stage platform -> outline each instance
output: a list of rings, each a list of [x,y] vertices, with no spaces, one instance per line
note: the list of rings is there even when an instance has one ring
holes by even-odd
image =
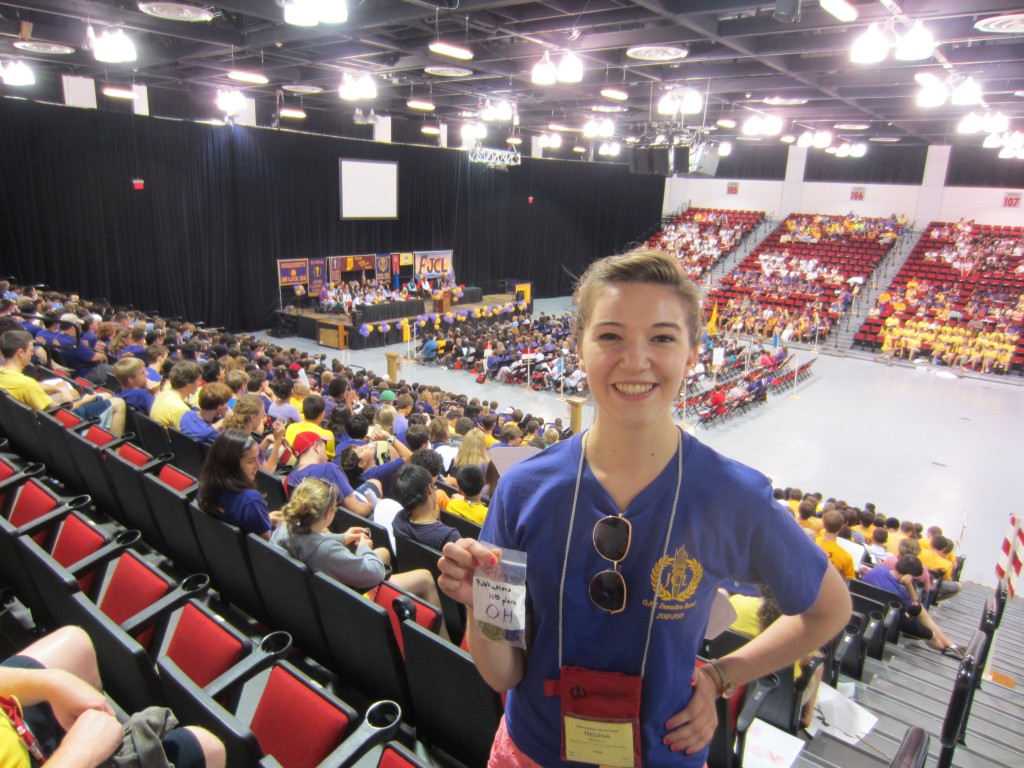
[[[419,314],[429,314],[435,311],[433,300],[422,301],[423,313],[403,314],[382,318],[390,327],[386,334],[379,330],[381,319],[362,321],[372,323],[375,329],[366,338],[358,333],[359,328],[348,315],[321,312],[311,308],[293,307],[277,313],[279,327],[284,335],[295,335],[315,342],[322,346],[337,349],[362,349],[386,346],[402,341],[402,333],[398,325],[402,319],[414,320]],[[494,294],[481,297],[481,301],[451,305],[451,312],[471,311],[480,308],[505,305],[514,301],[514,294]],[[379,304],[370,308],[377,309],[389,305]],[[394,302],[399,305],[407,305],[415,302]]]

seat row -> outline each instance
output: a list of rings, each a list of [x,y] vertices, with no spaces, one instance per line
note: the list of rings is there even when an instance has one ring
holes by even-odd
[[[48,454],[61,455],[60,441],[77,441],[90,434],[93,485],[105,481],[112,500],[105,511],[134,532],[111,523],[121,550],[149,544],[166,559],[161,562],[172,574],[209,573],[221,602],[268,626],[291,631],[300,650],[336,674],[349,699],[368,705],[379,698],[397,701],[405,724],[416,724],[420,738],[472,765],[486,752],[501,714],[501,699],[483,684],[468,654],[435,635],[439,619],[430,607],[386,583],[376,594],[375,602],[322,575],[312,576],[304,565],[256,536],[246,537],[237,529],[205,514],[194,503],[195,479],[172,464],[173,456],[155,457],[127,440],[117,439],[94,424],[71,424],[62,437],[52,432]],[[75,521],[45,534],[36,523],[34,544],[52,561],[47,567],[81,570],[81,546],[62,545],[56,552],[64,561],[54,560],[55,533],[100,527],[78,517],[90,503],[85,495],[63,500],[38,478],[43,466],[37,463],[9,473],[24,481],[18,488],[16,506],[3,514],[14,531],[5,531],[7,538],[26,536],[17,529],[35,522],[42,512],[25,513],[26,505],[37,503],[44,512],[64,506],[76,513]],[[61,581],[80,596],[72,599],[78,608],[22,583],[17,589],[50,625],[83,621],[81,604],[95,580],[68,576]],[[120,674],[126,663],[101,649],[105,669],[120,670],[112,679],[131,682],[118,691],[134,706],[160,692],[159,676]],[[4,396],[0,401],[0,426],[11,435],[9,413],[30,418],[36,415]],[[437,706],[437,698],[449,685],[458,685],[466,706]],[[157,572],[134,552],[123,553],[137,562],[129,570]],[[241,729],[200,721],[216,732],[241,733]],[[37,414],[60,424],[72,414]],[[147,661],[136,662],[132,670],[153,669]],[[468,740],[463,735],[469,725],[479,725]],[[183,580],[193,590],[201,579]],[[124,602],[119,597],[105,604],[110,607]],[[140,698],[132,696],[133,691],[146,692]],[[61,609],[49,614],[51,604]]]

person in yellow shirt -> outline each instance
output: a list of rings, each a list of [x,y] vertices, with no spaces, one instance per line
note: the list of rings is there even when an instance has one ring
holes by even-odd
[[[456,482],[460,493],[456,495],[449,501],[447,511],[482,526],[487,513],[488,507],[480,499],[484,484],[484,476],[480,467],[476,465],[466,465],[459,468],[456,474]]]
[[[798,524],[816,538],[823,526],[821,519],[815,517],[815,505],[814,501],[809,499],[801,502],[798,507],[797,512],[798,518]]]
[[[325,442],[328,459],[333,459],[335,452],[335,437],[331,431],[323,428],[320,425],[327,404],[321,395],[310,394],[302,400],[302,410],[304,421],[291,424],[286,428],[285,437],[289,444],[293,444],[296,437],[303,432],[313,432]]]
[[[855,577],[854,564],[851,555],[836,542],[837,535],[846,523],[843,513],[834,509],[823,513],[823,530],[816,540],[817,544],[824,550],[829,560],[846,581]]]
[[[795,519],[798,517],[798,509],[803,499],[803,492],[798,488],[791,488],[789,491],[787,504]]]
[[[183,361],[174,365],[168,376],[170,386],[157,395],[150,411],[150,418],[165,427],[178,429],[183,415],[191,409],[185,401],[194,396],[202,384],[202,368],[196,363],[189,361]]]
[[[922,546],[919,558],[926,569],[940,573],[943,579],[939,587],[938,600],[943,600],[958,595],[961,589],[961,583],[952,580],[953,562],[948,558],[952,557],[953,547],[953,542],[940,534],[935,534],[931,539],[928,547]],[[921,540],[923,545],[925,540]]]

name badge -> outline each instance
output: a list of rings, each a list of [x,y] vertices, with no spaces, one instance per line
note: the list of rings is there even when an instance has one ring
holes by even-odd
[[[592,720],[566,715],[564,719],[565,756],[568,760],[612,768],[632,768],[635,764],[634,756],[637,750],[633,741],[634,729],[631,722],[609,722]]]

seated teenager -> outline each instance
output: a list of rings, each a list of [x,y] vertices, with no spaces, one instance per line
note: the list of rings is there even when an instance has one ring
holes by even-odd
[[[52,632],[0,664],[0,763],[7,768],[27,768],[41,764],[87,768],[111,765],[174,765],[182,768],[224,768],[226,751],[220,741],[208,731],[194,727],[173,728],[161,733],[154,728],[133,726],[131,739],[125,740],[125,732],[112,707],[103,694],[96,654],[89,636],[78,627],[66,626]],[[37,754],[31,755],[30,742]]]
[[[106,355],[95,351],[81,341],[78,335],[82,322],[74,313],[65,313],[59,317],[59,331],[54,342],[61,347],[65,360],[73,369],[75,376],[83,378],[93,383],[101,386],[106,384],[108,376],[113,373],[113,368],[108,364]]]
[[[335,439],[332,432],[320,426],[326,407],[325,399],[319,395],[311,394],[303,398],[302,407],[303,421],[289,424],[286,429],[286,438],[290,444],[294,445],[298,436],[307,432],[312,433],[325,442],[328,456],[333,459],[335,452]]]
[[[863,575],[862,581],[895,594],[902,607],[900,626],[900,631],[909,637],[922,640],[930,647],[940,651],[945,655],[958,659],[963,659],[965,649],[954,644],[939,628],[933,619],[916,598],[916,587],[913,579],[920,578],[924,570],[920,560],[915,555],[900,555],[893,568],[883,564],[877,566]]]
[[[269,541],[272,528],[280,518],[273,521],[265,498],[256,488],[255,478],[259,465],[259,444],[249,433],[239,430],[226,430],[213,443],[200,474],[198,496],[199,506],[207,513],[238,527],[246,533],[253,533]]]
[[[98,418],[101,424],[119,437],[124,433],[125,415],[124,400],[101,393],[80,394],[67,382],[40,382],[26,375],[23,370],[33,359],[33,339],[26,331],[12,330],[0,334],[0,353],[4,358],[4,363],[0,370],[0,387],[15,399],[36,410],[43,410],[54,407],[62,403],[69,404],[71,410],[84,419]]]
[[[314,573],[323,573],[357,590],[370,590],[386,579],[390,556],[386,547],[374,548],[368,529],[354,527],[341,534],[330,533],[329,528],[335,517],[338,500],[336,486],[315,478],[305,478],[292,492],[288,502],[278,514],[283,523],[275,532],[271,540],[302,562]],[[441,604],[432,574],[423,569],[390,575],[389,582],[437,607]],[[448,637],[442,623],[441,635]]]
[[[155,398],[147,386],[146,368],[142,361],[133,357],[127,357],[120,360],[114,365],[114,374],[120,386],[119,395],[129,407],[144,414],[149,415]]]
[[[223,421],[228,412],[228,404],[232,394],[230,388],[219,382],[207,383],[200,391],[198,397],[199,411],[190,410],[182,415],[179,425],[180,431],[187,436],[201,443],[208,445],[213,443],[223,428]]]
[[[410,464],[403,467],[395,479],[393,493],[394,498],[403,508],[392,521],[392,528],[395,535],[414,540],[440,551],[446,543],[457,541],[462,537],[456,529],[439,522],[439,510],[434,489],[434,481],[429,472],[420,466]]]
[[[246,394],[238,398],[232,411],[224,420],[224,429],[238,429],[253,435],[261,440],[260,453],[260,467],[272,472],[276,469],[280,455],[285,447],[285,424],[276,420],[272,425],[270,434],[264,437],[266,417],[264,399],[255,395]]]
[[[146,348],[145,356],[146,360],[145,372],[147,380],[147,387],[152,391],[157,391],[161,388],[162,380],[161,370],[164,363],[169,358],[169,350],[164,346],[160,344],[154,344]]]
[[[169,387],[157,395],[150,412],[150,417],[163,426],[178,429],[183,415],[191,409],[186,401],[194,396],[201,386],[202,369],[198,364],[188,361],[175,363],[168,376]]]
[[[380,485],[383,496],[390,496],[395,477],[411,456],[411,450],[393,437],[389,437],[385,442],[388,447],[390,459],[378,465],[378,442],[372,442],[361,445],[348,445],[338,455],[338,462],[353,488],[358,488],[370,480],[376,480]]]
[[[270,383],[270,389],[274,396],[274,402],[266,411],[271,418],[284,421],[286,425],[301,422],[302,418],[297,407],[290,402],[295,385],[292,379],[285,377],[277,377]]]
[[[307,477],[313,477],[329,483],[336,487],[341,505],[348,510],[364,517],[371,516],[375,504],[381,493],[379,482],[371,480],[359,488],[358,492],[353,489],[347,477],[335,463],[329,461],[324,440],[315,432],[307,431],[299,434],[292,443],[292,449],[298,460],[296,466],[288,476],[287,481],[290,488],[295,487]]]
[[[773,591],[766,585],[759,585],[760,596],[756,597],[739,594],[730,595],[729,600],[736,612],[736,617],[730,629],[751,638],[758,636],[781,616],[782,612]],[[819,665],[815,670],[813,679],[803,692],[800,722],[801,727],[806,728],[813,722],[817,695],[825,665]],[[810,663],[817,652],[814,652],[794,664],[794,680],[800,676],[802,669]]]
[[[484,485],[484,476],[479,466],[467,465],[458,469],[455,480],[460,493],[451,499],[446,510],[482,526],[489,507],[480,500]]]
[[[940,573],[943,579],[939,586],[938,600],[942,600],[958,595],[962,586],[957,582],[952,580],[952,572],[953,564],[949,558],[952,554],[954,545],[951,539],[935,533],[930,540],[922,538],[922,542],[929,541],[929,547],[921,546],[919,558],[926,569]]]
[[[825,552],[831,563],[845,580],[853,579],[856,574],[855,567],[851,555],[836,542],[838,535],[845,525],[845,518],[842,512],[834,509],[828,509],[823,516],[823,529],[815,541]]]

